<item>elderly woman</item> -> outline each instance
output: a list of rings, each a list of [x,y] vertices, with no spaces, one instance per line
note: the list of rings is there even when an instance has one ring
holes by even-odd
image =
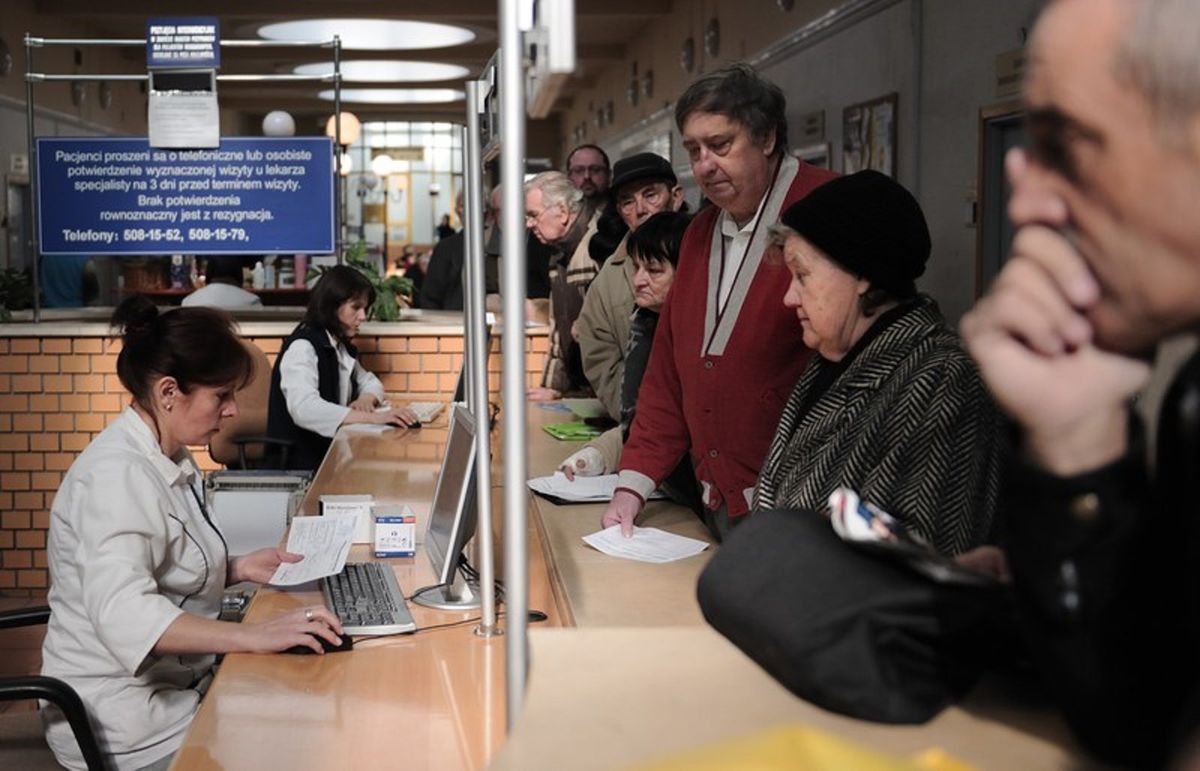
[[[916,292],[914,280],[923,273],[932,244],[919,204],[902,186],[877,171],[865,171],[829,182],[786,210],[772,234],[793,277],[783,303],[795,312],[807,345],[816,352],[788,400],[762,470],[753,508],[803,508],[824,510],[831,491],[844,485],[895,516],[912,532],[944,554],[956,554],[979,544],[989,535],[996,503],[1000,459],[998,415],[972,362],[930,298]]]
[[[619,409],[620,425],[611,429],[564,460],[560,469],[568,478],[616,473],[623,443],[627,438],[635,415],[639,389],[649,359],[662,306],[674,282],[679,248],[691,217],[682,212],[664,211],[649,217],[626,239],[625,248],[633,268],[634,310],[628,323],[629,329],[619,390]],[[699,512],[701,507],[695,476],[689,459],[685,456],[674,471],[664,480],[662,488],[672,499],[689,506]]]
[[[582,307],[584,296],[599,267],[588,253],[587,239],[594,230],[596,205],[561,172],[549,171],[537,175],[525,185],[526,224],[540,242],[555,249],[551,257],[550,332],[550,350],[540,387],[529,390],[529,398],[537,400],[556,399],[565,394],[589,392],[590,387],[583,373],[579,345],[574,336],[573,327]]]

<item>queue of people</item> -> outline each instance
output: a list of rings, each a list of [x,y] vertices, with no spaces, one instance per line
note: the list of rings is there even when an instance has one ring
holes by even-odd
[[[614,435],[563,460],[568,475],[619,471],[619,485],[601,521],[630,534],[649,494],[669,479],[693,490],[698,514],[717,539],[736,545],[740,523],[760,512],[823,511],[833,490],[850,486],[933,550],[1009,584],[1021,640],[1079,738],[1102,759],[1141,768],[1200,763],[1200,672],[1191,651],[1200,639],[1200,596],[1191,567],[1200,538],[1187,495],[1197,453],[1200,358],[1186,363],[1165,399],[1153,474],[1130,402],[1147,378],[1146,352],[1168,336],[1200,325],[1200,233],[1190,212],[1200,188],[1200,154],[1194,93],[1200,82],[1200,60],[1192,44],[1200,27],[1195,0],[1052,0],[1034,29],[1026,88],[1030,147],[1010,153],[1014,251],[993,288],[961,322],[966,348],[916,284],[934,247],[918,202],[902,185],[872,170],[841,177],[790,157],[783,93],[751,68],[740,64],[701,76],[676,102],[675,117],[696,181],[710,205],[688,220],[670,162],[643,153],[617,162],[610,179],[598,148],[578,148],[563,172],[540,174],[526,186],[527,225],[552,250],[552,368],[531,398],[546,399],[592,387],[619,425]],[[198,471],[185,446],[204,443],[237,408],[232,396],[251,366],[225,315],[202,307],[162,313],[131,299],[113,317],[125,329],[118,371],[133,405],[76,460],[55,499],[50,530],[51,615],[44,670],[73,684],[88,703],[103,701],[101,740],[125,767],[144,767],[170,758],[211,676],[213,653],[272,650],[339,634],[338,619],[321,612],[241,626],[214,621],[222,586],[236,580],[262,580],[291,554],[271,549],[231,560],[197,490]],[[272,380],[272,424],[318,461],[336,426],[349,422],[407,422],[405,410],[380,411],[383,388],[356,361],[352,340],[374,295],[352,269],[332,269],[317,286],[304,321],[283,346]],[[48,737],[60,759],[77,763],[60,714],[47,707]],[[622,221],[629,234],[588,251],[605,208]],[[89,493],[115,476],[126,480],[119,508]]]

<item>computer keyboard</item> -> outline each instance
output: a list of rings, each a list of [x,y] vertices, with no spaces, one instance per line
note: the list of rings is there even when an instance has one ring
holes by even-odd
[[[385,635],[415,632],[417,628],[409,611],[402,591],[391,567],[384,563],[347,563],[340,573],[325,577],[321,583],[327,605],[341,620],[346,635]]]
[[[434,420],[442,411],[446,405],[442,402],[412,402],[407,405],[417,416],[422,424],[427,424]]]

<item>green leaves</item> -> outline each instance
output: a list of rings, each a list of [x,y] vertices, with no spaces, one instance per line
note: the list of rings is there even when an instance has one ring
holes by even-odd
[[[376,299],[368,312],[368,319],[380,321],[396,321],[400,319],[403,306],[398,298],[402,296],[411,300],[413,293],[413,283],[411,279],[398,275],[382,276],[367,254],[366,241],[360,240],[345,250],[345,262],[366,277],[376,291]],[[324,271],[325,267],[314,267],[311,272],[319,277]]]

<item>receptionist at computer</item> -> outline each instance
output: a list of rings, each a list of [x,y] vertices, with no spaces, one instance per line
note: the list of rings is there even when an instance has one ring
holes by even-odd
[[[292,440],[295,444],[289,451],[288,467],[294,469],[317,469],[338,429],[343,424],[366,423],[410,426],[419,423],[417,415],[407,408],[376,410],[384,402],[385,394],[381,381],[357,362],[357,350],[351,343],[375,298],[375,289],[359,271],[349,266],[340,265],[328,269],[313,288],[304,319],[284,342],[272,373],[268,419],[268,434],[274,438]]]
[[[50,621],[43,646],[42,674],[66,681],[81,696],[109,766],[118,769],[165,769],[181,743],[213,674],[215,654],[231,652],[277,652],[302,644],[320,653],[317,635],[336,645],[343,626],[324,606],[296,611],[259,624],[217,621],[224,586],[243,581],[267,582],[281,563],[302,559],[272,547],[232,558],[204,503],[202,477],[187,447],[207,444],[224,420],[238,414],[233,394],[252,374],[252,362],[224,311],[204,307],[182,308],[162,313],[146,298],[135,295],[117,307],[112,323],[124,329],[116,372],[133,401],[77,458],[64,478],[52,505],[48,547]],[[86,766],[64,715],[49,704],[42,709],[48,743],[63,766],[80,769]]]

